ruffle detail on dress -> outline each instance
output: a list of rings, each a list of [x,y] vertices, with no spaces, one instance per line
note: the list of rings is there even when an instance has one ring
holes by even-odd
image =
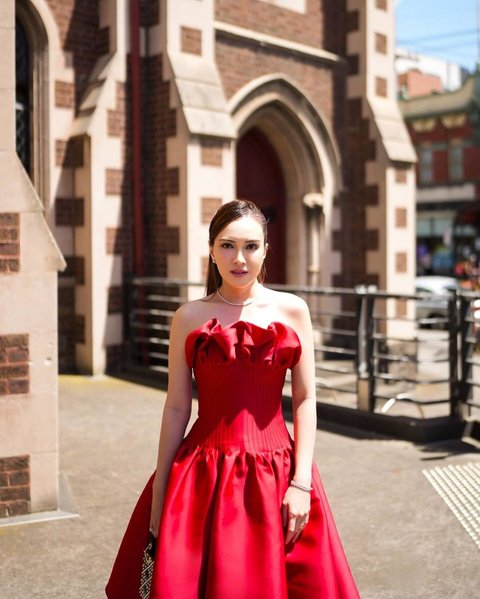
[[[200,363],[219,364],[241,361],[253,363],[274,368],[291,368],[297,364],[301,355],[301,343],[293,328],[278,321],[274,321],[264,328],[247,321],[240,320],[224,327],[219,323],[218,319],[213,318],[188,334],[185,345],[186,360],[190,368],[194,368]]]

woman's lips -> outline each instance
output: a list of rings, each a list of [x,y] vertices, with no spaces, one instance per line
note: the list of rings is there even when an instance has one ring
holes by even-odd
[[[248,271],[236,270],[232,270],[231,273],[236,276],[240,276],[248,274]]]

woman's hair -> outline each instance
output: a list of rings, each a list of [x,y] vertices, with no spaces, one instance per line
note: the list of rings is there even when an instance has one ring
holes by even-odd
[[[233,221],[237,220],[243,217],[252,217],[256,219],[262,227],[264,238],[264,243],[267,244],[267,222],[265,216],[257,206],[252,202],[248,200],[237,199],[222,205],[215,214],[209,226],[209,245],[212,247],[216,238],[225,227]],[[209,253],[206,286],[206,294],[207,296],[215,292],[222,285],[222,278],[217,267],[213,262]],[[263,263],[258,278],[258,282],[263,282],[266,275],[265,263]]]

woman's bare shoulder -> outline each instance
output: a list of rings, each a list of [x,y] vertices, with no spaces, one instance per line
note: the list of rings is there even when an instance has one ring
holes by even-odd
[[[207,317],[209,310],[208,300],[212,297],[207,295],[207,297],[187,302],[181,305],[175,312],[172,322],[172,326],[182,331],[186,334],[197,327],[208,319]]]
[[[300,297],[292,293],[273,290],[268,290],[271,295],[272,302],[274,302],[279,312],[283,314],[288,318],[297,319],[305,318],[305,316],[309,316],[309,311],[308,304]]]

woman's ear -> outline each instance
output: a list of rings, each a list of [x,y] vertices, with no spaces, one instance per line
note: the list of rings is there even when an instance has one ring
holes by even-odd
[[[265,245],[264,256],[264,260],[266,257],[267,253],[269,249],[269,245],[267,242]]]

